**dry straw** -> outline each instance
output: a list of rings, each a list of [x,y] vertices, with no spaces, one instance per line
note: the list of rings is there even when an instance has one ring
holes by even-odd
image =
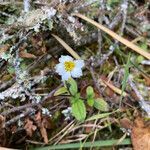
[[[57,40],[69,53],[76,59],[81,59],[79,55],[67,44],[60,38],[56,35],[52,34],[52,35],[56,40],[57,38]]]
[[[120,36],[114,32],[102,25],[98,23],[91,19],[90,19],[83,15],[78,13],[75,13],[71,15],[76,16],[92,24],[108,34],[112,37],[125,45],[141,55],[150,60],[150,53],[147,52],[142,49],[136,45],[124,38]]]

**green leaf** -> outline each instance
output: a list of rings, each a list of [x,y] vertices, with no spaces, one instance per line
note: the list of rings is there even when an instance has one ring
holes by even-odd
[[[52,20],[48,20],[48,26],[49,30],[52,30],[53,28],[53,21]]]
[[[129,138],[125,138],[127,139],[123,139],[121,142],[120,139],[103,140],[95,141],[91,142],[90,140],[90,142],[86,142],[82,143],[81,141],[77,143],[62,144],[56,145],[51,145],[43,147],[42,146],[40,147],[41,146],[30,148],[28,149],[32,150],[56,150],[71,149],[81,149],[81,147],[84,149],[90,149],[92,145],[92,147],[96,147],[92,149],[108,149],[108,147],[114,147],[116,145],[123,145],[123,146],[127,145],[131,145],[132,143],[131,144],[131,139]],[[105,147],[107,148],[104,148]]]
[[[68,92],[67,88],[66,87],[62,87],[58,89],[54,94],[54,96],[57,96]]]
[[[112,112],[104,113],[99,114],[95,115],[94,115],[91,117],[90,117],[84,121],[89,121],[99,119],[105,118],[112,114],[113,114],[121,111],[118,109]]]
[[[106,101],[105,101],[101,98],[99,98],[95,100],[94,103],[94,107],[101,111],[105,111],[104,112],[109,110],[108,103],[107,105]]]
[[[11,58],[11,54],[3,52],[1,55],[1,58],[7,61]]]
[[[75,80],[71,78],[68,80],[69,86],[69,90],[72,95],[76,95],[78,91],[77,84]]]
[[[139,65],[144,59],[144,57],[140,55],[139,55],[136,60],[136,61]]]
[[[122,89],[121,87],[122,93],[121,91],[121,96],[120,105],[122,100],[123,94],[124,93],[127,83],[127,82],[129,75],[129,70],[131,63],[130,64],[131,53],[129,53],[127,62],[125,66],[125,71],[122,83]]]
[[[79,121],[83,121],[86,117],[86,108],[84,102],[80,99],[76,100],[72,105],[72,113],[75,118]]]
[[[13,66],[8,66],[7,70],[10,74],[14,74],[15,72],[15,70]]]
[[[85,120],[88,121],[99,119],[105,118],[112,114],[113,113],[104,113],[100,114],[94,115],[93,116]]]
[[[94,104],[94,99],[92,98],[91,98],[87,99],[87,101],[88,105],[92,107]]]
[[[80,93],[76,93],[74,97],[74,98],[78,100],[79,98],[80,100]]]
[[[112,7],[119,3],[120,0],[107,0],[107,4],[111,7]]]
[[[75,97],[71,97],[70,100],[71,105],[76,102],[77,99]]]
[[[142,49],[146,51],[148,47],[147,43],[145,42],[143,42],[140,46]]]
[[[32,150],[55,150],[70,149],[81,149],[81,147],[84,149],[90,149],[92,145],[92,147],[96,147],[92,149],[108,149],[108,146],[109,147],[114,147],[116,145],[124,145],[122,146],[128,145],[128,146],[132,144],[131,141],[131,139],[129,138],[125,138],[127,139],[123,139],[120,143],[119,141],[120,139],[103,140],[95,141],[91,142],[90,140],[90,142],[86,142],[82,143],[81,140],[79,143],[75,143],[63,144],[54,145],[44,146],[46,147],[39,146],[35,148],[36,147],[30,148],[28,149]],[[109,148],[110,149],[111,149],[113,148]]]
[[[72,104],[79,100],[80,98],[80,93],[78,93],[74,96],[70,97],[70,100],[71,104]]]
[[[86,90],[87,97],[89,98],[93,98],[94,96],[94,92],[93,87],[89,86],[88,86]]]
[[[28,66],[27,66],[25,62],[22,62],[20,66],[20,67],[22,70],[26,70]]]

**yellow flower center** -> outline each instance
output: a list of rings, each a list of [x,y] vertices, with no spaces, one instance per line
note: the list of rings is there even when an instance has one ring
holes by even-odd
[[[66,61],[64,64],[66,72],[67,71],[72,71],[74,69],[75,65],[75,63],[71,61]]]

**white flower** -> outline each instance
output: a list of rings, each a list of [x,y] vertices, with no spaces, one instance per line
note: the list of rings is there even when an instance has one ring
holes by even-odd
[[[75,60],[71,57],[67,55],[68,56],[63,56],[63,55],[59,58],[59,62],[61,63],[57,64],[55,68],[57,73],[62,76],[62,80],[65,81],[63,80],[67,80],[71,77],[76,78],[80,78],[78,77],[82,76],[82,69],[84,65],[84,61],[82,60]]]

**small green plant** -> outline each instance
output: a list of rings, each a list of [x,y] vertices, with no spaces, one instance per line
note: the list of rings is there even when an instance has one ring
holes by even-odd
[[[87,106],[88,105],[91,107],[93,107],[103,112],[105,112],[109,110],[109,108],[107,102],[101,98],[99,98],[95,99],[95,95],[94,90],[92,86],[88,86],[86,89],[86,101],[84,101],[82,97],[81,99],[80,92],[79,93],[78,88],[77,84],[75,80],[71,78],[70,78],[65,82],[65,86],[57,90],[54,95],[55,96],[67,93],[68,94],[70,95],[70,102],[72,110],[72,115],[79,121],[84,121],[86,117],[86,107],[85,102],[87,102]]]
[[[80,97],[80,92],[79,94],[78,89],[76,81],[74,79],[70,78],[67,82],[67,84],[66,84],[69,91],[71,95],[70,101],[71,100],[72,113],[75,118],[79,121],[83,121],[86,117],[86,109],[85,105],[83,101]]]
[[[95,96],[93,88],[90,86],[88,86],[86,90],[87,98],[87,104],[92,107],[92,106],[101,111],[105,111],[104,112],[109,110],[108,107],[108,103],[107,105],[106,101],[101,98],[99,98],[95,99]]]
[[[107,0],[107,5],[111,7],[113,7],[117,5],[118,3],[119,5],[120,0]]]
[[[94,102],[94,107],[99,110],[105,112],[109,110],[109,107],[107,103],[104,99],[100,98],[97,98]]]
[[[93,88],[90,86],[88,86],[86,90],[87,98],[87,104],[92,107],[94,104],[94,96],[95,96]]]

